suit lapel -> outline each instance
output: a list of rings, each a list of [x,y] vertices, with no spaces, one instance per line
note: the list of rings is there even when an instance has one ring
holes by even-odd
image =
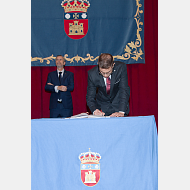
[[[57,69],[54,73],[56,81],[56,84],[60,84],[58,74]]]
[[[66,71],[64,69],[63,77],[61,78],[61,82],[63,82],[63,81],[66,76]]]
[[[95,75],[99,80],[99,82],[100,86],[105,87],[106,90],[104,79],[102,75],[100,73],[99,75],[98,65],[95,73],[97,73]]]
[[[105,81],[104,83],[104,79],[100,74],[100,85],[104,87],[105,87],[105,91],[106,90]]]
[[[63,81],[67,78],[68,74],[66,70],[64,70],[63,77],[61,79],[61,84],[63,84]]]
[[[115,76],[116,72],[115,74],[116,70],[115,67],[111,76],[111,81],[110,94],[112,93],[115,81]]]

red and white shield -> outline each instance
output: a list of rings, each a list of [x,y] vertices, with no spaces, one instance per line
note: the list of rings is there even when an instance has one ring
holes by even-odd
[[[94,186],[99,182],[100,178],[100,165],[99,160],[100,162],[101,157],[99,153],[91,152],[89,147],[89,152],[82,153],[79,155],[79,159],[81,162],[80,168],[81,174],[81,179],[84,185],[89,186]]]
[[[64,0],[61,4],[65,11],[64,16],[64,28],[65,32],[69,38],[74,39],[80,39],[84,37],[87,34],[88,30],[88,18],[87,9],[90,5],[91,4],[87,1],[83,0]]]
[[[100,164],[89,163],[87,164],[81,164],[81,179],[84,184],[84,185],[89,186],[93,186],[97,184],[99,182],[100,178]]]

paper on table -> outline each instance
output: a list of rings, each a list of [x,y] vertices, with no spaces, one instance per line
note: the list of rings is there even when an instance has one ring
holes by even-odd
[[[83,118],[110,118],[110,116],[104,116],[94,115],[90,114],[92,115],[88,115],[88,113],[82,113],[75,115],[68,118],[66,119],[70,119]]]

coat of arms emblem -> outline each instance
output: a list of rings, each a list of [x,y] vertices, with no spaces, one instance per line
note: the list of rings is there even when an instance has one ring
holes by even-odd
[[[88,186],[92,186],[96,185],[99,182],[100,178],[100,165],[99,161],[101,158],[100,154],[99,153],[91,152],[89,147],[89,152],[79,154],[79,158],[81,162],[80,168],[81,174],[81,179],[84,185]]]
[[[89,6],[90,8],[90,3],[86,0],[66,0],[62,1],[61,5],[64,9],[64,29],[68,37],[69,37],[72,39],[80,39],[84,37],[87,34],[88,30],[88,17],[87,10]]]

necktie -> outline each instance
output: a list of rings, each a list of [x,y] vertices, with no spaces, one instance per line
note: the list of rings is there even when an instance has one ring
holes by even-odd
[[[106,82],[107,86],[106,84],[106,90],[107,94],[110,94],[110,91],[111,81],[109,77],[106,78]]]
[[[61,84],[61,76],[62,72],[59,72],[59,80]]]

